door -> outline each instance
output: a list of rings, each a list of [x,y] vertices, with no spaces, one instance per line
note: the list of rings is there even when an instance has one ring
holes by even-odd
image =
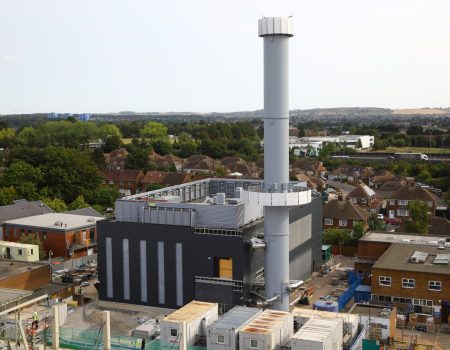
[[[10,247],[7,247],[6,250],[6,259],[11,259],[11,251]]]
[[[389,218],[395,218],[395,210],[389,210]]]

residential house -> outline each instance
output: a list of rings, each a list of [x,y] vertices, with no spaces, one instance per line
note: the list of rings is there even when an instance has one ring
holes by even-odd
[[[408,184],[404,177],[399,177],[393,178],[395,179],[385,181],[380,187],[376,189],[376,191],[377,195],[385,199],[390,198],[392,195],[394,193],[400,189],[407,186]]]
[[[407,309],[412,306],[414,313],[433,315],[438,311],[446,323],[450,312],[450,275],[449,254],[445,254],[438,246],[424,245],[418,245],[407,243],[391,245],[372,266],[371,275],[372,301],[391,304]]]
[[[324,181],[320,178],[312,176],[309,176],[303,173],[302,173],[294,175],[298,181],[302,181],[306,182],[307,186],[311,189],[315,191],[317,191],[321,190],[326,186],[326,182]]]
[[[396,176],[388,170],[382,170],[375,172],[369,179],[369,186],[376,189],[381,187],[382,185],[388,181],[393,180],[394,180]]]
[[[128,155],[129,153],[126,149],[122,148],[121,148],[114,150],[109,153],[105,153],[104,156],[105,160],[106,168],[112,170],[124,170],[125,168],[125,159]]]
[[[153,151],[149,153],[149,159],[154,162],[158,166],[161,168],[171,169],[175,169],[178,172],[182,171],[184,163],[184,160],[172,154],[169,154],[162,156],[157,153]]]
[[[303,173],[309,176],[314,176],[319,177],[326,174],[327,170],[326,168],[321,161],[315,160],[299,159],[301,160],[296,160],[292,165],[292,170],[296,173]]]
[[[227,175],[231,175],[239,173],[241,177],[242,176],[248,178],[252,178],[259,177],[260,172],[258,172],[254,164],[252,164],[239,157],[225,157],[220,160],[220,164],[224,167]]]
[[[193,155],[185,160],[185,163],[183,167],[183,171],[193,173],[207,173],[215,171],[218,164],[215,160],[205,155]]]
[[[141,181],[142,186],[145,190],[148,185],[154,184],[159,185],[163,187],[178,185],[191,181],[192,177],[190,173],[164,172],[152,171],[148,171],[145,176]]]
[[[41,214],[51,213],[55,212],[41,201],[34,201],[30,202],[24,199],[14,200],[12,204],[0,207],[0,240],[4,240],[3,227],[3,223],[8,220],[16,219]]]
[[[103,218],[62,213],[47,213],[18,219],[10,220],[4,222],[4,232],[5,240],[12,242],[18,242],[23,235],[27,236],[31,235],[40,239],[43,243],[43,247],[47,255],[51,252],[53,257],[62,257],[71,259],[94,254],[96,252],[97,240],[97,235],[96,222],[104,219]]]
[[[342,165],[333,171],[330,177],[331,180],[346,181],[352,184],[357,184],[361,181],[365,181],[373,175],[373,169],[369,167],[349,165]]]
[[[376,195],[376,194],[370,187],[363,183],[358,185],[347,195],[346,199],[351,202],[357,204],[362,207],[369,211],[370,214],[378,214],[384,202],[384,200]]]
[[[323,206],[323,225],[324,229],[333,228],[340,228],[345,229],[352,230],[356,222],[363,223],[366,227],[369,217],[369,213],[357,204],[347,201],[332,200]]]
[[[136,194],[142,190],[141,181],[144,177],[144,173],[140,170],[117,170],[103,169],[102,172],[104,179],[104,184],[110,187],[116,188],[121,194],[126,195]]]
[[[431,217],[435,215],[436,205],[436,197],[426,189],[419,186],[410,185],[403,187],[391,194],[387,201],[386,206],[387,214],[390,219],[400,219],[404,220],[410,218],[410,213],[408,207],[410,201],[418,200],[426,202],[429,208],[429,212],[431,213]]]

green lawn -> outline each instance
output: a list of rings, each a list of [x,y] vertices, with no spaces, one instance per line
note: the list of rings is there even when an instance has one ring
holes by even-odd
[[[384,150],[380,150],[376,151],[373,152],[379,152],[386,153],[384,152],[395,153],[414,153],[435,154],[450,154],[450,149],[448,148],[438,148],[416,147],[388,147]]]

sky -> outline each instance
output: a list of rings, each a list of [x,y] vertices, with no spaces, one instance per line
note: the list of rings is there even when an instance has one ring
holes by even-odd
[[[294,36],[290,41],[290,109],[364,106],[393,108],[450,107],[450,1],[446,0],[225,0],[0,0],[0,114],[51,112],[92,113],[129,111],[144,112],[225,112],[262,109],[263,103],[263,40],[257,36],[257,20],[263,16],[294,16]]]

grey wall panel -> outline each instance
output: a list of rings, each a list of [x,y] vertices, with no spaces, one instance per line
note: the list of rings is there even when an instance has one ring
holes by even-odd
[[[141,300],[144,304],[148,301],[147,282],[148,284],[147,277],[147,245],[145,240],[140,240],[140,270]]]
[[[165,261],[164,242],[161,242],[161,241],[157,243],[158,265],[158,300],[159,304],[165,304]]]
[[[312,234],[312,214],[310,213],[297,220],[290,223],[289,228],[289,245],[290,251],[311,238]]]
[[[113,267],[112,246],[112,240],[109,236],[106,239],[106,275],[107,293],[107,297],[109,298],[113,298]]]
[[[312,248],[305,250],[300,256],[297,257],[289,263],[289,278],[296,280],[304,280],[310,277],[312,270]]]
[[[176,299],[178,307],[183,305],[183,262],[182,258],[183,256],[182,243],[176,243]]]
[[[130,271],[129,250],[129,240],[127,239],[123,239],[122,242],[123,253],[122,255],[123,261],[122,265],[123,269],[123,298],[126,300],[130,300]]]

